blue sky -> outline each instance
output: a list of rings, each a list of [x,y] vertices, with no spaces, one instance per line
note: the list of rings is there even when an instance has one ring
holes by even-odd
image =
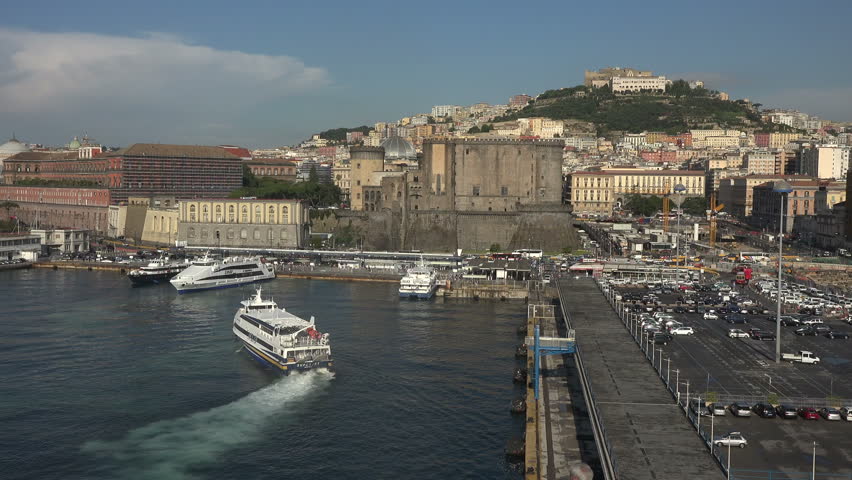
[[[203,144],[233,143],[254,147],[292,144],[323,129],[393,120],[428,109],[435,104],[505,103],[510,95],[580,84],[584,70],[608,66],[633,66],[676,77],[703,78],[709,87],[771,106],[795,108],[838,121],[852,121],[852,63],[848,59],[852,2],[751,1],[703,3],[661,2],[636,7],[636,2],[506,2],[496,1],[366,2],[102,1],[31,1],[5,4],[0,22],[0,137],[13,132],[24,141],[59,144],[84,131],[108,145],[148,142]]]

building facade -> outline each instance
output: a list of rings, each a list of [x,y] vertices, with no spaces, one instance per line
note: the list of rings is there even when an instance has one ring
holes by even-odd
[[[805,148],[801,153],[800,173],[804,175],[825,179],[845,179],[847,174],[849,165],[850,149],[847,147],[842,147],[834,145],[818,146],[810,148]]]
[[[816,193],[821,189],[825,189],[827,195],[845,200],[845,184],[841,182],[827,182],[816,180],[793,180],[789,182],[793,189],[789,194],[783,194],[784,216],[784,231],[788,233],[793,231],[795,217],[815,215],[817,207]],[[770,231],[777,231],[781,220],[782,194],[773,191],[776,182],[766,182],[754,187],[753,200],[752,223]]]
[[[253,158],[253,160],[243,162],[256,177],[270,177],[278,180],[289,181],[295,181],[298,173],[296,164],[289,160],[281,158]]]
[[[575,214],[610,215],[615,207],[623,205],[629,195],[655,195],[660,196],[674,193],[674,187],[680,183],[686,187],[685,195],[703,197],[705,193],[705,175],[704,171],[678,170],[654,170],[625,169],[617,170],[583,171],[573,173],[568,180],[571,207]]]
[[[771,152],[750,152],[745,155],[743,165],[749,175],[772,175],[776,174],[776,155]]]
[[[667,83],[666,77],[662,76],[613,76],[610,81],[610,86],[613,93],[632,93],[649,92],[664,93]]]
[[[637,77],[649,77],[653,76],[653,71],[643,71],[631,68],[610,67],[600,69],[597,71],[592,71],[586,70],[584,73],[584,86],[591,87],[608,83],[614,77],[626,77],[630,78]]]
[[[177,238],[180,245],[219,248],[302,248],[308,244],[310,218],[307,206],[299,200],[214,199],[181,200],[178,210],[178,225]]]

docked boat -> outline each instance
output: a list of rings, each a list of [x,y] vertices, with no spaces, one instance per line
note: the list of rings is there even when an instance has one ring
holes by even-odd
[[[255,296],[242,302],[234,317],[233,332],[242,342],[245,348],[256,360],[279,371],[283,374],[319,368],[331,369],[333,365],[329,340],[329,334],[320,332],[316,330],[313,316],[307,321],[281,308],[272,300],[262,298],[261,289],[258,288]]]
[[[171,284],[181,293],[192,291],[232,287],[275,278],[274,265],[266,263],[258,257],[230,257],[220,260],[209,258],[206,254],[202,259],[195,261],[188,267],[170,280]]]
[[[421,260],[421,263],[408,270],[405,276],[400,280],[399,296],[402,298],[415,298],[428,299],[433,296],[437,288],[437,273],[433,268],[426,266]]]
[[[187,267],[187,264],[178,262],[170,262],[165,258],[160,258],[151,262],[146,266],[136,269],[130,271],[127,276],[130,279],[134,286],[139,285],[158,284],[166,282],[175,276]]]

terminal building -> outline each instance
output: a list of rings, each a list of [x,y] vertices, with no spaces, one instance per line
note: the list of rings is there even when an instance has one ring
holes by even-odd
[[[307,205],[298,200],[269,200],[220,198],[184,200],[179,203],[177,237],[178,245],[192,247],[229,248],[302,248],[308,245],[310,220]]]

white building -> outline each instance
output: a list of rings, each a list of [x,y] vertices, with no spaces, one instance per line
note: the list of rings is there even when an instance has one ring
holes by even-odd
[[[801,161],[801,174],[824,179],[845,179],[846,177],[849,165],[850,149],[834,145],[825,145],[803,150]]]
[[[773,152],[750,152],[745,155],[744,162],[744,167],[749,175],[753,174],[762,175],[771,175],[775,174],[776,156]]]
[[[453,116],[460,107],[453,105],[439,105],[437,106],[433,106],[431,112],[431,116],[436,117],[444,117]]]
[[[88,230],[72,229],[32,229],[31,235],[38,236],[41,244],[45,246],[49,251],[63,253],[85,252],[89,250],[90,242],[89,244],[90,233]]]
[[[665,76],[652,76],[650,77],[612,77],[610,84],[613,93],[629,93],[646,91],[659,92],[664,92],[666,87],[667,82]]]

